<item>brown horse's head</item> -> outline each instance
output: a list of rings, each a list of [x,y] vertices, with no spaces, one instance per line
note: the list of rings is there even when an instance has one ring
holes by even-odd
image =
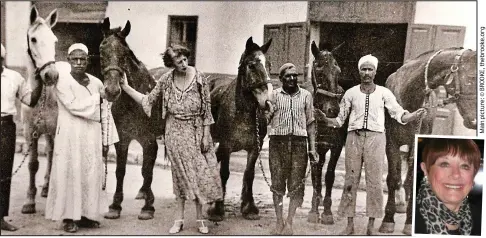
[[[265,54],[271,45],[272,39],[268,40],[268,42],[261,46],[261,47],[254,43],[251,36],[247,41],[244,53],[241,57],[238,70],[238,79],[240,80],[243,91],[251,92],[254,97],[258,103],[258,106],[263,109],[267,106],[269,82],[270,78],[266,68],[267,64]]]
[[[117,99],[121,93],[121,88],[119,83],[125,73],[128,73],[128,60],[132,58],[132,52],[129,48],[126,42],[126,38],[130,32],[131,28],[130,22],[128,21],[123,29],[119,28],[110,29],[110,23],[109,18],[105,18],[102,25],[103,39],[100,45],[100,58],[103,78],[104,76],[105,93],[107,100],[111,102],[117,100]]]
[[[342,44],[330,51],[326,49],[320,50],[319,49],[313,40],[311,47],[311,51],[315,59],[312,68],[312,82],[314,89],[314,93],[315,97],[314,102],[314,106],[324,112],[328,117],[335,118],[339,112],[339,102],[343,92],[343,89],[338,84],[339,75],[341,70],[333,55],[334,52],[344,44]]]
[[[456,103],[458,109],[464,120],[463,125],[470,129],[476,129],[477,123],[477,107],[477,78],[476,74],[477,70],[477,57],[476,51],[468,50],[463,53],[457,68],[456,82],[454,82],[455,87],[459,87],[459,89],[451,87],[452,83],[448,85],[446,83],[446,90],[452,95],[457,98]]]
[[[476,51],[453,48],[436,53],[435,59],[431,60],[428,72],[427,72],[430,76],[428,80],[428,87],[433,88],[443,85],[450,96],[451,96],[450,101],[455,102],[460,113],[464,120],[463,122],[464,126],[470,129],[476,129],[477,122],[476,118],[477,114],[477,83],[476,70],[477,64]]]
[[[58,40],[51,29],[57,22],[57,9],[54,10],[44,19],[40,17],[38,11],[34,5],[31,10],[29,25],[27,32],[27,52],[31,61],[35,77],[39,77],[47,85],[52,85],[58,82],[59,73],[55,65],[56,45]]]

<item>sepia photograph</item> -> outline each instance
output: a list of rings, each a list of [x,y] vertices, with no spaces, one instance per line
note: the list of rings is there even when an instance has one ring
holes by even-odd
[[[478,127],[478,118],[485,117],[479,106],[484,94],[484,74],[478,78],[478,60],[484,64],[484,33],[482,50],[478,41],[478,1],[351,1],[339,0],[307,1],[5,1],[1,0],[1,138],[0,188],[1,236],[52,235],[202,235],[407,236],[414,234],[476,234],[482,223],[474,219],[459,224],[455,208],[446,212],[456,220],[434,223],[424,208],[409,201],[425,194],[445,203],[432,185],[425,190],[415,190],[414,180],[419,186],[444,155],[460,164],[466,161],[476,177],[481,178],[483,156],[471,158],[459,147],[444,147],[447,152],[434,152],[430,160],[414,161],[424,145],[415,143],[417,136],[444,138],[472,138],[483,154],[484,143],[477,138],[484,125]],[[482,202],[482,183],[460,187],[462,193],[470,198],[471,210]],[[455,182],[448,182],[449,190],[459,192]],[[470,183],[472,173],[461,179]]]
[[[417,157],[416,164],[415,197],[414,234],[466,235],[481,236],[482,207],[484,176],[484,139],[475,139],[460,137],[451,137],[447,136],[441,137],[432,136],[426,137],[418,136],[416,145]]]

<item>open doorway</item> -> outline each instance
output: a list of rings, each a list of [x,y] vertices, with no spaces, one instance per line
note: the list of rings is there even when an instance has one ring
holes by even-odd
[[[58,22],[53,29],[54,34],[58,37],[58,43],[56,47],[57,60],[63,61],[67,61],[67,53],[68,49],[72,44],[77,43],[81,43],[85,44],[88,48],[90,61],[86,72],[102,80],[101,68],[100,63],[100,59],[99,46],[102,40],[102,34],[101,29],[99,24],[95,23],[80,23]]]
[[[328,44],[334,47],[344,42],[346,42],[334,55],[342,71],[340,81],[340,85],[346,90],[360,82],[359,73],[357,67],[359,58],[367,54],[371,54],[377,57],[379,61],[375,82],[379,85],[384,85],[388,76],[394,72],[403,65],[407,35],[407,24],[371,24],[349,23],[344,23],[322,22],[320,25],[320,44],[324,45]]]

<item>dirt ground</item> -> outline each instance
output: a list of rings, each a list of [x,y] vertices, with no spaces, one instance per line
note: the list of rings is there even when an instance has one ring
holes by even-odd
[[[155,218],[147,221],[138,220],[137,217],[144,202],[134,199],[142,183],[141,169],[140,165],[128,165],[124,185],[125,196],[121,218],[117,220],[101,219],[102,226],[98,229],[80,229],[75,235],[167,235],[175,217],[176,209],[175,199],[172,193],[172,187],[170,170],[159,167],[154,168],[154,178],[152,186],[155,197]],[[227,186],[228,190],[226,201],[226,217],[224,221],[217,223],[209,222],[210,235],[269,235],[276,221],[272,201],[272,196],[265,181],[257,176],[254,183],[254,192],[255,200],[260,211],[261,219],[256,221],[245,220],[241,215],[239,202],[241,189],[242,173],[232,172]],[[13,232],[2,231],[2,235],[71,235],[63,231],[60,223],[44,219],[45,198],[41,198],[39,194],[42,185],[46,162],[46,157],[40,157],[40,168],[36,177],[38,190],[37,201],[37,213],[29,215],[21,214],[21,208],[25,201],[28,177],[27,163],[25,164],[13,178],[11,195],[10,216],[6,220],[19,227],[19,231]],[[310,203],[312,195],[312,186],[306,186],[304,205],[299,209],[294,221],[294,235],[336,235],[344,229],[346,222],[345,218],[335,217],[335,225],[312,224],[307,222],[307,214],[310,208]],[[357,216],[355,220],[355,230],[357,235],[365,235],[367,219],[365,215],[365,195],[364,191],[358,191]],[[185,227],[179,235],[199,235],[195,218],[195,208],[193,204],[187,204],[186,209]],[[108,166],[107,201],[107,208],[111,201],[115,187],[115,165],[111,162]],[[395,233],[386,235],[401,235],[405,220],[405,214],[396,214],[395,219]],[[334,188],[332,198],[334,215],[336,213],[342,191],[340,188]],[[19,165],[23,157],[21,154],[16,154],[15,159],[14,170]],[[284,212],[288,207],[289,198],[284,198]],[[381,223],[381,219],[377,219],[375,224],[377,228]]]

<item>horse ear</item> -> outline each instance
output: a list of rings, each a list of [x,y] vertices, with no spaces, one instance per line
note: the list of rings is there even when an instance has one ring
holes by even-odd
[[[331,53],[334,53],[335,52],[345,44],[346,42],[345,41],[339,45],[333,49],[332,48]]]
[[[109,32],[110,28],[110,22],[109,17],[106,17],[103,21],[102,26],[102,30],[103,34],[105,34]]]
[[[249,37],[246,43],[245,49],[246,48],[247,49],[251,47],[252,44],[253,46],[253,42],[252,37],[253,36]]]
[[[30,24],[33,24],[39,15],[38,11],[35,5],[31,8],[30,19]]]
[[[122,37],[126,38],[130,32],[131,28],[131,24],[129,20],[127,20],[127,22],[125,26],[122,30],[120,34],[121,34]]]
[[[272,38],[270,38],[267,43],[266,43],[260,47],[263,54],[265,54],[268,50],[272,42]]]
[[[51,28],[55,26],[58,20],[58,16],[57,9],[54,9],[46,18],[46,20],[48,24],[50,27]]]
[[[311,47],[311,51],[314,57],[317,57],[318,56],[320,51],[319,50],[315,42],[316,41],[312,41]]]

